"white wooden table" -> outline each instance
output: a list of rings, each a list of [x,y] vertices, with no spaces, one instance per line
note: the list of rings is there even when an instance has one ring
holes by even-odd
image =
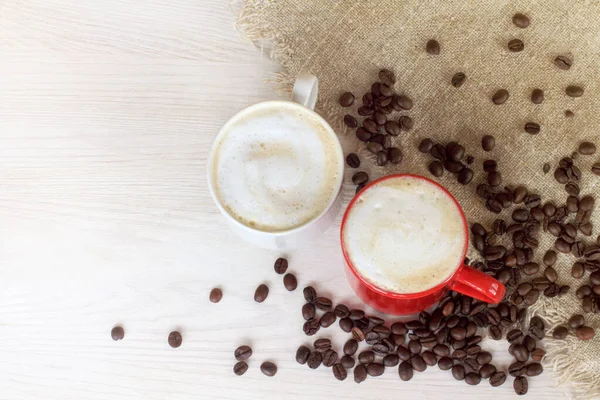
[[[356,386],[352,379],[336,382],[330,369],[311,370],[294,362],[295,349],[301,344],[313,342],[302,334],[302,292],[287,293],[271,265],[280,254],[252,247],[231,234],[209,196],[205,176],[207,154],[214,135],[226,118],[250,103],[276,97],[264,81],[277,68],[234,31],[232,14],[227,0],[119,0],[0,0],[0,399],[298,399],[363,398],[418,399],[455,398],[492,400],[513,397],[512,379],[502,388],[493,388],[485,381],[475,388],[454,380],[449,373],[432,367],[408,383],[399,380],[396,368]],[[344,278],[337,236],[336,225],[311,248],[286,254],[302,288],[310,283],[336,300],[359,305]],[[555,388],[548,374],[531,380],[529,398],[565,398],[565,388]],[[234,348],[249,343],[254,349],[249,371],[242,378],[232,374]],[[264,304],[252,301],[255,287],[268,282],[272,292]],[[274,360],[280,369],[275,378],[263,376],[258,367],[263,360]],[[174,351],[167,344],[167,334],[176,328],[183,332],[183,345]],[[340,352],[346,337],[336,328],[329,328],[317,337],[333,337]],[[125,326],[126,340],[113,343],[109,332],[116,323]],[[213,286],[223,287],[224,299],[216,306],[207,300]],[[500,343],[499,366],[508,365],[507,343]],[[345,187],[346,202],[354,189],[349,183]]]

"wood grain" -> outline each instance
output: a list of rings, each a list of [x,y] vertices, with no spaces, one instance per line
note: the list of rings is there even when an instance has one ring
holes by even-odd
[[[230,7],[227,1],[140,1],[0,0],[0,358],[0,399],[217,399],[417,398],[501,399],[514,397],[511,384],[492,389],[485,380],[477,389],[453,380],[449,374],[432,367],[409,383],[400,382],[395,369],[359,385],[334,380],[330,369],[311,370],[294,362],[295,348],[310,341],[301,333],[301,290],[289,294],[271,267],[278,254],[250,246],[231,234],[212,202],[206,186],[206,155],[216,131],[234,112],[251,103],[276,97],[264,81],[278,68],[235,33]],[[311,248],[286,254],[301,286],[311,283],[336,300],[358,305],[344,278],[335,225]],[[563,398],[565,389],[555,387],[547,374],[530,382],[530,398]],[[254,350],[247,375],[233,376],[233,350],[240,344],[251,344]],[[265,281],[272,290],[266,302],[258,305],[251,299],[255,287]],[[280,370],[274,379],[263,376],[258,367],[264,359],[276,362]],[[185,337],[181,349],[168,348],[167,334],[179,328]],[[224,300],[215,306],[208,301],[209,290],[217,285],[223,288]],[[109,331],[116,324],[123,324],[126,334],[122,342],[112,342]],[[318,336],[332,336],[340,351],[346,337],[331,327]],[[499,348],[500,365],[507,365],[506,343],[485,343]],[[344,194],[347,202],[354,189],[347,183]]]

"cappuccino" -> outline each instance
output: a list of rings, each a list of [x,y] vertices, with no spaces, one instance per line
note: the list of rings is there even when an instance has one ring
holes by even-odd
[[[326,123],[309,110],[290,102],[275,101],[260,103],[245,110],[233,117],[223,128],[214,146],[210,167],[215,195],[226,212],[241,223],[254,229],[266,232],[282,232],[299,227],[311,221],[324,212],[337,195],[343,173],[342,153],[337,139]]]
[[[398,293],[418,293],[434,287],[449,278],[462,262],[466,243],[466,235],[462,212],[449,195],[437,186],[425,180],[407,176],[386,179],[363,191],[348,212],[342,234],[346,253],[355,270],[367,281],[379,288]]]

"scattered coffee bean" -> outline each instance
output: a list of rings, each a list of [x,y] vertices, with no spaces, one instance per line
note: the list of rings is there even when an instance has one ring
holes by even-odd
[[[600,163],[594,163],[592,166],[591,170],[595,175],[600,176]]]
[[[261,372],[265,375],[270,377],[274,376],[277,372],[277,367],[274,363],[270,362],[263,362],[260,367]]]
[[[530,23],[530,19],[525,15],[521,13],[517,13],[513,16],[512,21],[514,25],[520,28],[526,28],[528,27]]]
[[[577,327],[576,331],[576,335],[579,340],[588,340],[592,339],[595,335],[595,333],[594,329],[588,326],[582,326],[578,328]]]
[[[296,361],[300,364],[304,365],[307,361],[311,352],[309,348],[305,346],[301,346],[297,349],[296,356]]]
[[[329,298],[320,296],[322,297],[317,297],[315,301],[315,307],[320,310],[325,311],[330,311],[332,308],[332,302]]]
[[[524,127],[525,132],[526,132],[532,135],[535,135],[539,133],[541,129],[539,124],[532,122],[527,122]]]
[[[436,177],[440,177],[443,175],[444,169],[443,165],[441,162],[436,160],[437,161],[433,161],[429,164],[428,168],[431,174]]]
[[[326,328],[330,326],[335,322],[336,318],[336,317],[333,311],[329,311],[324,313],[319,321],[320,325],[324,328]]]
[[[365,365],[360,364],[355,367],[353,372],[354,378],[355,383],[360,383],[367,379],[367,369]]]
[[[580,314],[576,314],[571,317],[568,322],[571,328],[576,329],[584,325],[585,321],[584,316]]]
[[[508,49],[512,52],[521,52],[524,48],[524,44],[522,40],[518,39],[513,39],[508,42]]]
[[[542,360],[545,355],[545,350],[539,348],[535,348],[531,354],[532,361],[533,360],[538,362]]]
[[[245,374],[248,369],[248,365],[246,362],[242,361],[236,363],[233,368],[234,374],[238,376],[243,376],[241,375]]]
[[[543,166],[543,173],[546,174],[550,171],[551,167],[549,163],[545,163]]]
[[[352,93],[348,92],[344,92],[340,97],[339,100],[339,104],[343,107],[348,107],[352,105],[354,103],[355,97]]]
[[[466,373],[464,366],[460,365],[454,365],[452,368],[452,376],[457,380],[464,380]]]
[[[346,126],[347,126],[350,128],[356,128],[358,125],[356,118],[351,115],[345,115],[343,119],[344,122]]]
[[[360,167],[360,160],[357,154],[353,153],[351,153],[346,157],[346,161],[349,167],[350,166],[352,168],[356,168]]]
[[[482,146],[483,150],[488,152],[492,150],[495,146],[495,140],[494,136],[490,135],[485,135],[482,139]]]
[[[583,95],[584,91],[584,89],[582,87],[573,85],[569,85],[565,90],[565,93],[570,97],[580,97]]]
[[[261,303],[265,301],[269,293],[269,288],[264,284],[260,284],[255,291],[254,295],[254,299],[256,302]]]
[[[486,364],[480,367],[479,374],[480,374],[482,378],[487,379],[492,377],[497,371],[496,367],[492,364]]]
[[[347,377],[347,372],[345,367],[341,363],[337,363],[333,365],[332,370],[334,376],[337,380],[342,381],[346,379]]]
[[[528,383],[527,378],[523,376],[519,376],[514,380],[513,385],[514,390],[517,395],[523,395],[527,394],[528,390]]]
[[[114,341],[118,341],[123,339],[124,337],[124,329],[120,326],[116,326],[112,328],[111,333],[111,337]]]
[[[492,97],[492,102],[497,105],[499,105],[503,104],[508,100],[509,96],[509,92],[505,89],[501,89],[494,93]]]
[[[327,367],[331,367],[337,362],[338,358],[338,353],[333,350],[329,349],[323,353],[323,362],[322,360],[323,365]]]
[[[466,75],[464,73],[460,72],[454,74],[451,80],[451,84],[456,88],[457,88],[461,87],[464,83],[466,79]]]
[[[557,340],[563,339],[567,336],[568,332],[567,328],[564,326],[559,326],[555,328],[552,335],[554,339],[559,339]]]
[[[566,110],[565,113],[565,117],[570,118],[574,117],[574,115],[573,111],[569,110]]]
[[[355,362],[354,358],[348,355],[345,355],[340,359],[340,363],[347,369],[353,368],[355,366]]]
[[[314,303],[315,302],[317,298],[317,294],[315,289],[311,286],[308,286],[303,289],[303,295],[306,301],[310,303]]]
[[[168,336],[168,344],[173,348],[177,348],[181,346],[182,342],[182,336],[180,332],[176,331],[172,331]]]
[[[580,143],[578,151],[582,154],[585,155],[590,155],[595,154],[596,150],[596,147],[594,143],[588,142],[583,142],[581,143]]]
[[[477,373],[473,372],[469,372],[465,377],[465,382],[470,385],[478,385],[481,381],[481,376]]]
[[[429,153],[433,147],[434,145],[433,141],[430,139],[426,138],[421,141],[418,148],[419,148],[419,151],[423,153]]]
[[[365,334],[360,328],[356,327],[353,327],[351,331],[353,338],[359,342],[362,342],[364,339],[365,341]]]
[[[345,317],[345,318],[340,319],[339,325],[341,329],[345,332],[349,333],[352,329],[354,325],[353,326],[353,321],[349,318]]]
[[[568,57],[560,55],[554,59],[554,65],[560,69],[564,70],[568,70],[570,69],[572,64],[572,60]]]
[[[283,282],[285,287],[288,291],[294,291],[297,287],[297,279],[295,275],[291,273],[289,273],[284,276]]]
[[[365,184],[368,182],[369,178],[367,173],[363,171],[359,171],[352,176],[352,180],[355,185],[358,185]]]
[[[543,371],[543,368],[541,364],[537,362],[535,362],[527,365],[526,375],[529,376],[536,376],[540,375]]]
[[[303,327],[303,331],[307,336],[311,336],[316,334],[319,330],[321,326],[319,320],[315,318],[310,318],[304,323]]]
[[[385,369],[384,365],[382,363],[378,363],[372,362],[374,363],[370,363],[367,367],[367,372],[369,376],[374,376],[372,377],[380,376],[382,375]]]
[[[432,55],[436,55],[440,54],[440,45],[437,40],[430,39],[426,44],[426,51],[427,53]]]
[[[387,69],[383,69],[379,71],[378,76],[380,81],[386,85],[391,86],[395,84],[396,80],[393,72]]]
[[[323,359],[321,353],[315,351],[310,353],[307,360],[307,364],[309,368],[314,369],[318,368],[321,364]]]
[[[492,387],[496,387],[500,386],[504,384],[506,380],[506,375],[504,372],[500,371],[493,374],[490,378],[489,382]]]
[[[242,345],[237,348],[234,352],[234,357],[239,361],[244,361],[250,358],[252,354],[253,353],[251,348],[250,347],[246,345]]]
[[[537,88],[533,90],[531,94],[531,101],[535,104],[540,104],[543,102],[544,98],[544,94],[543,90]]]

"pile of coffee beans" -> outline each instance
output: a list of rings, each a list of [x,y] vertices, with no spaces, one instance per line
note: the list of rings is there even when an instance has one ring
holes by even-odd
[[[445,145],[440,144],[436,144],[430,139],[426,138],[421,141],[418,147],[420,152],[430,154],[435,160],[430,163],[428,167],[431,174],[436,177],[440,177],[444,175],[444,170],[457,175],[457,181],[464,185],[470,183],[473,177],[473,170],[467,166],[462,162],[465,155],[465,148],[456,142],[452,141]]]
[[[384,166],[389,163],[396,164],[402,162],[402,151],[397,147],[393,146],[393,137],[397,137],[404,131],[412,130],[414,123],[410,116],[406,115],[398,116],[398,112],[403,112],[412,109],[413,103],[409,97],[395,93],[393,87],[396,81],[393,72],[384,68],[378,75],[378,80],[371,85],[371,90],[364,94],[361,100],[362,104],[357,109],[358,116],[363,118],[360,124],[353,115],[348,114],[344,115],[344,122],[347,127],[355,130],[356,137],[361,141],[367,143],[367,149],[374,155],[377,165]],[[355,104],[355,96],[350,92],[344,92],[339,99],[339,104],[343,107],[349,107]],[[360,166],[360,159],[353,153],[345,158],[349,166],[356,169]]]

